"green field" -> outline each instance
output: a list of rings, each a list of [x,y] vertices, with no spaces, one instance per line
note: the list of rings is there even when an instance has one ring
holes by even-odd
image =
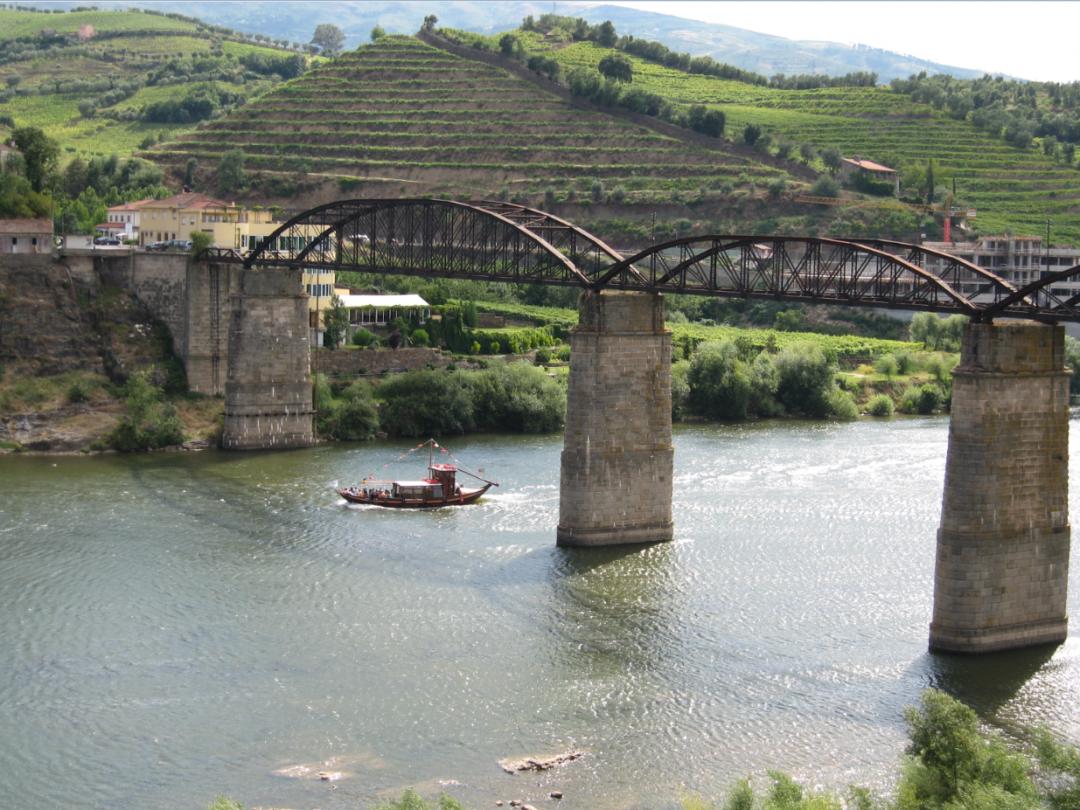
[[[677,190],[708,194],[726,181],[741,186],[766,183],[786,173],[722,142],[712,148],[687,142],[603,113],[579,109],[500,68],[451,54],[409,37],[387,37],[314,68],[228,115],[151,150],[154,159],[177,166],[194,156],[202,166],[232,149],[243,149],[249,168],[269,172],[323,175],[363,184],[364,193],[398,193],[406,182],[410,193],[463,197],[502,195],[541,204],[547,192],[554,200],[606,204],[614,193],[622,206],[647,205],[670,201]]]
[[[61,144],[65,161],[74,155],[132,155],[142,144],[195,128],[195,123],[154,123],[137,120],[143,105],[183,97],[188,84],[202,84],[209,77],[211,86],[250,98],[266,90],[273,84],[271,77],[251,79],[237,59],[254,54],[279,58],[292,52],[242,40],[241,36],[188,20],[135,11],[81,11],[62,13],[41,13],[4,8],[0,12],[0,108],[20,126],[38,126]],[[96,108],[89,118],[80,112],[80,103],[92,102]]]
[[[728,138],[738,138],[748,123],[762,127],[775,141],[837,148],[845,156],[857,155],[903,170],[913,166],[924,167],[932,158],[938,183],[950,184],[955,177],[959,204],[978,210],[974,223],[982,233],[1044,234],[1049,218],[1055,240],[1080,243],[1080,172],[1044,156],[1037,145],[1021,150],[927,105],[913,102],[910,97],[883,87],[856,87],[786,90],[684,72],[622,53],[633,64],[633,85],[657,94],[683,109],[697,103],[720,109],[726,114]],[[560,47],[551,45],[534,32],[516,32],[527,52],[553,55],[565,74],[576,69],[594,70],[601,59],[614,51],[586,41]]]

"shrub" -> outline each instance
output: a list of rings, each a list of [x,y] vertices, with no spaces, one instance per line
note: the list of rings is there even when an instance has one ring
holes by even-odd
[[[853,395],[848,392],[835,388],[826,395],[830,414],[838,418],[846,420],[852,420],[857,418],[858,414],[858,409]]]
[[[110,447],[123,452],[149,450],[179,444],[184,441],[183,427],[172,405],[164,401],[162,389],[151,382],[151,370],[145,370],[131,375],[124,386],[125,415],[109,435],[108,440]]]
[[[534,361],[536,365],[540,366],[545,365],[551,361],[551,352],[546,348],[540,348],[535,351]]]
[[[743,134],[743,141],[746,145],[753,146],[760,138],[762,134],[762,130],[759,126],[752,124],[747,124],[744,129]]]
[[[867,408],[869,414],[876,417],[889,417],[893,415],[894,409],[894,404],[892,398],[885,394],[878,394],[869,401]]]
[[[319,411],[318,428],[320,435],[342,440],[360,441],[369,440],[374,437],[379,428],[379,420],[378,411],[369,386],[362,381],[357,381],[345,389],[338,400],[330,399],[328,411]]]
[[[561,385],[547,376],[542,370],[526,363],[496,364],[488,369],[469,375],[476,425],[486,429],[530,433],[545,433],[557,430],[563,426],[566,409],[566,393]]]
[[[571,349],[569,345],[565,344],[557,348],[556,353],[556,357],[563,362],[568,362],[571,358]]]
[[[376,336],[371,332],[364,328],[358,328],[353,334],[351,340],[354,345],[365,347],[370,346],[373,341],[377,340]]]
[[[410,336],[410,339],[415,346],[426,347],[430,345],[430,339],[427,331],[421,328],[416,328]]]
[[[820,418],[830,414],[828,395],[834,387],[834,367],[820,347],[814,344],[800,343],[785,348],[777,355],[776,364],[779,376],[777,398],[787,411]]]
[[[67,401],[72,404],[77,404],[86,402],[90,399],[92,392],[92,387],[87,381],[79,379],[72,382],[68,388],[66,394]]]
[[[392,436],[424,437],[451,434],[461,434],[474,429],[476,423],[472,396],[464,372],[439,372],[426,370],[409,372],[386,379],[379,386],[375,394],[381,401],[380,418],[382,429]]]
[[[822,174],[814,183],[810,188],[810,194],[815,196],[835,198],[839,196],[839,186],[835,180],[828,176]]]
[[[690,362],[686,360],[679,360],[672,364],[671,373],[672,419],[678,421],[686,416],[689,406],[690,388],[688,378]]]
[[[889,379],[897,375],[899,367],[896,357],[892,354],[884,354],[876,359],[873,366],[875,371]]]
[[[772,355],[766,352],[760,352],[750,365],[749,373],[750,377],[750,395],[749,410],[759,416],[766,417],[776,416],[783,413],[783,409],[776,397],[779,385],[779,373]]]
[[[689,401],[692,409],[699,415],[714,419],[727,420],[739,420],[747,417],[751,389],[749,372],[744,361],[740,359],[738,349],[733,341],[704,342],[691,361],[688,376],[690,391]]]
[[[942,392],[938,386],[932,383],[928,383],[921,386],[918,390],[917,412],[921,414],[930,414],[940,409],[944,403]]]

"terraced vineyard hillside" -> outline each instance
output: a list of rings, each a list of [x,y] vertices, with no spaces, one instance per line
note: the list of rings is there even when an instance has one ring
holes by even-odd
[[[775,138],[795,144],[809,143],[819,148],[836,147],[846,156],[857,155],[902,169],[934,160],[937,183],[950,183],[955,176],[959,200],[978,211],[976,223],[982,233],[1043,234],[1049,217],[1054,240],[1080,244],[1080,171],[1047,158],[1035,147],[1021,150],[926,105],[914,103],[909,96],[881,87],[850,87],[803,90],[786,90],[688,73],[656,64],[618,51],[633,64],[633,85],[662,96],[680,107],[701,103],[721,110],[726,114],[728,137],[738,137],[747,123],[757,124]],[[527,52],[554,56],[565,74],[579,67],[594,71],[602,58],[617,51],[584,41],[558,48],[531,31],[516,31]],[[497,39],[491,38],[490,47],[497,51]]]
[[[289,59],[305,59],[291,50],[244,41],[241,35],[186,19],[133,11],[82,11],[46,13],[0,8],[0,110],[19,126],[35,126],[60,143],[68,155],[75,153],[128,156],[144,142],[191,129],[195,121],[142,121],[141,110],[156,102],[175,100],[194,90],[236,103],[270,88],[277,79],[270,68]]]
[[[193,156],[203,167],[234,148],[245,152],[247,168],[270,172],[301,172],[338,180],[333,193],[471,197],[496,195],[578,201],[582,205],[613,201],[621,206],[653,205],[686,195],[700,202],[748,193],[786,174],[745,149],[718,142],[715,148],[659,133],[616,116],[581,109],[498,67],[454,55],[410,37],[387,37],[315,68],[223,118],[146,153],[149,157],[178,168]]]

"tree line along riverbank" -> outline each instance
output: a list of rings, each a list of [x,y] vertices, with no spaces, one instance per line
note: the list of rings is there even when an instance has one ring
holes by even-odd
[[[863,415],[886,418],[898,414],[947,414],[951,395],[951,372],[957,363],[962,316],[945,319],[922,312],[909,324],[910,341],[741,328],[675,319],[673,323],[672,416],[675,421],[733,421],[779,417],[853,419]],[[565,322],[482,328],[468,326],[470,307],[449,306],[440,318],[422,326],[391,325],[404,333],[403,340],[441,348],[449,364],[378,376],[312,376],[316,432],[323,441],[364,441],[380,435],[395,437],[440,436],[479,432],[550,433],[563,428],[570,355]],[[120,372],[76,367],[55,375],[28,373],[16,363],[0,369],[0,450],[135,451],[195,443],[214,446],[220,433],[224,404],[219,398],[188,394],[182,368],[158,334],[159,350]],[[490,342],[503,340],[524,353],[496,355],[453,351],[463,345],[475,350],[480,333]],[[39,426],[39,441],[20,442],[17,431],[31,421]],[[1080,342],[1067,339],[1070,366],[1080,368]],[[533,318],[565,319],[564,311],[530,308]],[[362,330],[356,343],[379,343],[379,338]],[[68,432],[58,425],[72,421],[81,427]]]

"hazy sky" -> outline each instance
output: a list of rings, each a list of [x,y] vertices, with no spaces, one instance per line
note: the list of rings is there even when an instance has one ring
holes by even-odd
[[[1049,2],[937,1],[908,2],[851,0],[750,2],[742,0],[715,2],[657,2],[646,0],[605,0],[610,4],[629,6],[650,11],[733,26],[794,39],[817,40],[865,44],[948,64],[1030,79],[1060,81],[1080,81],[1080,1]]]

